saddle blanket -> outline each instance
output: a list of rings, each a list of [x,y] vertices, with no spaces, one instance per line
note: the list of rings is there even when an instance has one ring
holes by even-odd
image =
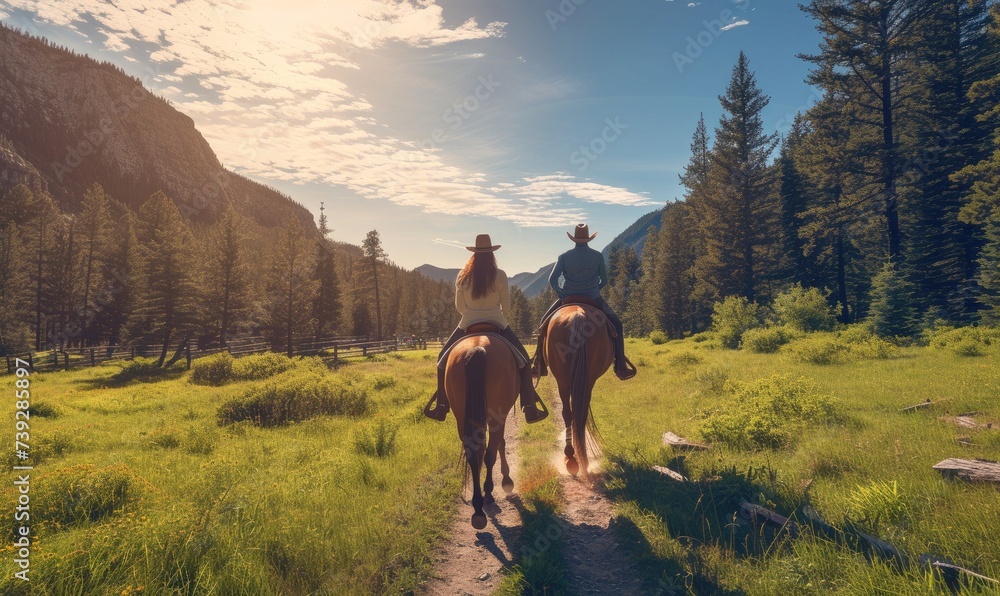
[[[465,336],[453,345],[442,355],[437,364],[438,368],[444,369],[451,351],[463,340],[468,337],[476,336],[480,335],[490,337],[491,340],[499,340],[506,344],[514,356],[518,369],[528,365],[528,362],[518,348],[503,336],[492,332],[483,332]]]

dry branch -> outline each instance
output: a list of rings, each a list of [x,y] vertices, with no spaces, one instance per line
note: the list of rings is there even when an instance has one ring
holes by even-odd
[[[668,431],[662,434],[662,437],[664,445],[682,449],[701,450],[705,450],[710,448],[708,445],[690,442],[690,441],[673,433],[673,432]]]

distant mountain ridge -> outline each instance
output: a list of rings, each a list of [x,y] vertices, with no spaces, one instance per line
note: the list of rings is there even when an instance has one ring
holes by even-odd
[[[0,24],[0,147],[0,193],[22,181],[36,190],[47,190],[67,212],[77,212],[85,189],[98,181],[110,195],[135,211],[152,194],[161,189],[191,222],[210,223],[220,215],[227,202],[264,227],[280,226],[292,215],[300,221],[310,237],[317,233],[311,212],[277,191],[225,169],[189,117],[176,110],[169,102],[145,90],[140,81],[109,63],[101,63]]]
[[[528,298],[532,298],[543,292],[548,283],[548,275],[554,263],[545,266],[533,273],[527,272],[522,272],[508,278],[510,285],[517,287],[523,291]],[[453,283],[461,269],[456,268],[450,269],[441,268],[425,263],[414,270],[433,280]]]

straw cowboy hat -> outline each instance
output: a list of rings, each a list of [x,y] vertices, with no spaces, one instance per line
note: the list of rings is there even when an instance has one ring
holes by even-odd
[[[491,252],[495,251],[501,247],[500,245],[492,245],[491,237],[487,234],[481,234],[476,237],[475,246],[466,247],[468,251],[477,252]]]
[[[592,240],[596,237],[597,233],[591,235],[587,224],[578,224],[575,228],[573,236],[567,231],[567,235],[573,242],[580,243],[586,243]]]

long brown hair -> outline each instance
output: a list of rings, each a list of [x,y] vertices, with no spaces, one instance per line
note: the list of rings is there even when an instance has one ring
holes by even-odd
[[[459,274],[456,281],[457,285],[467,287],[471,276],[472,297],[477,299],[486,296],[489,292],[496,291],[496,277],[498,269],[494,252],[477,252],[471,256]]]

